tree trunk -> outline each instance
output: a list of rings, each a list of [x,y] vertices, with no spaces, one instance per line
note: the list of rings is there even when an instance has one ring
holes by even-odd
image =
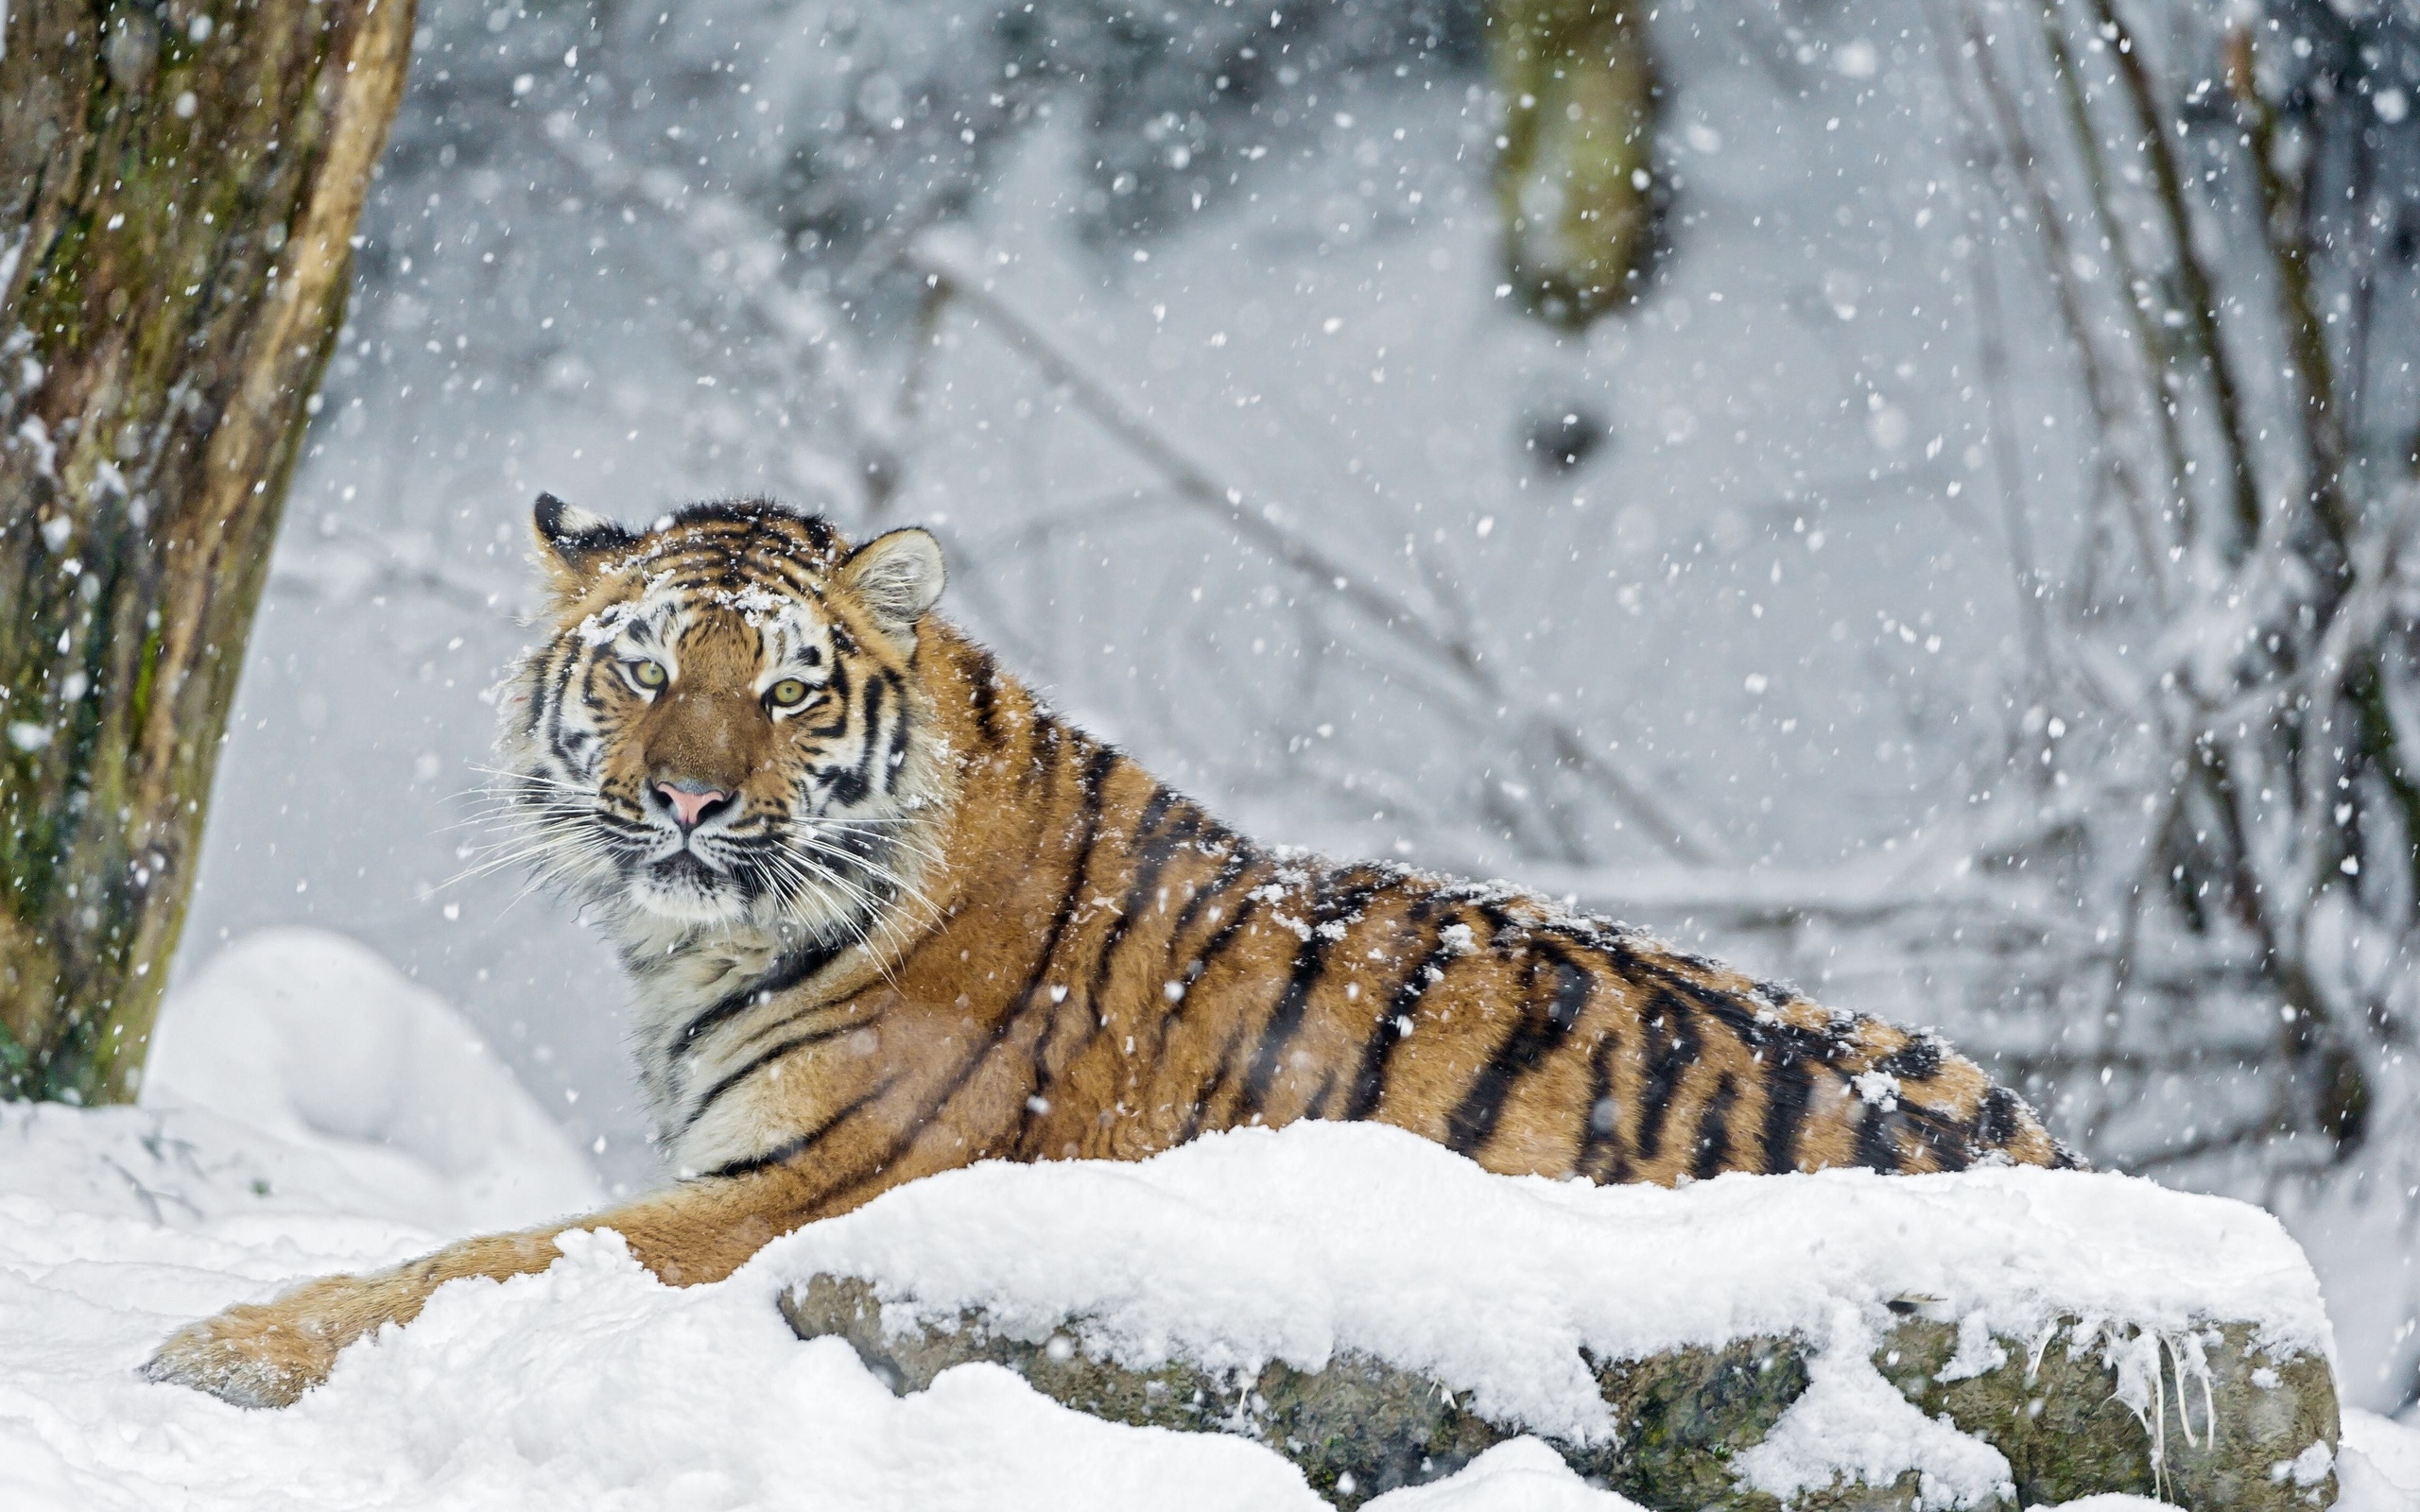
[[[1489,47],[1506,114],[1494,180],[1506,231],[1506,272],[1512,289],[1532,313],[1575,329],[1630,301],[1646,271],[1653,246],[1656,198],[1653,172],[1656,84],[1642,0],[1495,0],[1489,18]]]
[[[222,732],[312,393],[341,323],[354,222],[404,85],[413,0],[16,1],[0,15],[0,1094],[90,1102],[131,1098],[188,896]]]

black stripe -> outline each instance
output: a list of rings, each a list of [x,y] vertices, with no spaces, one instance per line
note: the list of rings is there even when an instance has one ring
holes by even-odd
[[[810,1003],[753,1027],[728,1047],[733,1054],[744,1053],[789,1031],[805,1019],[847,1011],[847,1003]],[[871,1023],[877,1015],[858,1022]]]
[[[1960,1171],[1967,1168],[1973,1158],[1959,1128],[1936,1112],[1903,1100],[1900,1107],[1908,1128],[1933,1156],[1938,1169],[1944,1171]]]
[[[971,659],[970,679],[970,702],[979,738],[986,747],[996,749],[1004,743],[998,725],[997,697],[998,694],[996,662],[986,649],[976,648]]]
[[[583,816],[590,817],[599,827],[617,832],[612,838],[627,841],[643,841],[652,837],[653,832],[649,826],[608,810],[599,809]]]
[[[775,532],[786,524],[805,530],[813,541],[819,528],[828,537],[829,529],[818,517],[803,514],[769,498],[742,497],[696,502],[681,507],[673,516],[672,528],[689,527],[692,536],[717,538],[752,535],[759,531]]]
[[[1446,966],[1460,952],[1438,939],[1399,985],[1365,1039],[1345,1118],[1354,1122],[1374,1117],[1384,1092],[1388,1067],[1395,1051],[1410,1031],[1397,1027],[1399,1021],[1411,1020],[1428,989],[1443,979]],[[1416,927],[1425,923],[1429,913],[1428,900],[1423,899],[1414,903],[1409,921]]]
[[[843,1122],[886,1093],[897,1079],[895,1075],[885,1078],[864,1093],[845,1104],[816,1126],[760,1155],[731,1162],[706,1173],[710,1177],[736,1177],[789,1161],[806,1153]]]
[[[1692,1015],[1701,1012],[1729,1030],[1750,1050],[1772,1062],[1782,1084],[1768,1102],[1765,1129],[1769,1162],[1772,1141],[1778,1138],[1788,1158],[1811,1091],[1802,1058],[1828,1059],[1832,1052],[1827,1040],[1759,1012],[1768,1005],[1692,978],[1685,968],[1703,964],[1673,956],[1625,928],[1587,920],[1579,925],[1547,926],[1545,932],[1603,956],[1608,971],[1649,992],[1648,1007],[1638,1018],[1645,1040],[1635,1157],[1650,1161],[1659,1153],[1670,1105],[1703,1049],[1701,1028]],[[1619,1182],[1632,1179],[1631,1158],[1621,1150],[1617,1127],[1599,1136],[1591,1125],[1591,1141],[1583,1143],[1583,1159],[1604,1158],[1609,1173],[1596,1179]],[[1606,1046],[1600,1042],[1592,1062],[1604,1087],[1596,1097],[1611,1096]]]
[[[1081,1032],[1067,1049],[1067,1057],[1078,1057],[1108,1030],[1108,1015],[1101,1005],[1111,1001],[1111,971],[1118,946],[1145,903],[1142,900],[1157,879],[1160,866],[1180,848],[1198,821],[1198,810],[1181,818],[1145,852],[1145,867],[1127,891],[1093,955],[1091,979],[1084,988],[1084,1014],[1080,1021]],[[1142,806],[1142,821],[1158,823],[1167,812],[1161,794],[1173,800],[1166,789],[1155,789],[1150,801]],[[1139,826],[1125,833],[1124,854],[1132,854]],[[1053,1020],[1049,1033],[1058,1033],[1058,1021]],[[1106,818],[1106,800],[1100,802]],[[1107,835],[1115,840],[1115,829]]]
[[[1557,975],[1557,990],[1548,1011],[1557,1037],[1567,1035],[1583,1014],[1597,985],[1594,975],[1585,966],[1562,954],[1560,950],[1540,945],[1540,953],[1548,956]]]
[[[880,676],[866,679],[862,702],[862,731],[857,758],[854,765],[831,777],[830,787],[834,800],[846,808],[861,804],[873,791],[873,769],[880,741],[882,712],[886,683],[896,676],[886,671]]]
[[[1642,1028],[1646,1042],[1641,1091],[1642,1103],[1635,1144],[1639,1160],[1654,1160],[1658,1156],[1670,1104],[1688,1069],[1698,1060],[1701,1044],[1688,1010],[1677,996],[1660,988],[1651,996],[1650,1007],[1652,1016],[1643,1020]]]
[[[1599,1039],[1590,1057],[1591,1083],[1589,1100],[1583,1118],[1583,1135],[1574,1161],[1574,1174],[1597,1182],[1626,1182],[1630,1177],[1630,1162],[1620,1136],[1620,1115],[1612,1072],[1612,1058],[1623,1049],[1617,1034],[1610,1028]]]
[[[708,1032],[748,1009],[805,980],[837,958],[854,940],[827,944],[817,942],[786,954],[764,974],[745,988],[722,997],[685,1024],[672,1041],[672,1053],[677,1056]]]
[[[881,785],[886,794],[895,791],[898,775],[904,767],[911,722],[909,707],[905,694],[899,690],[896,674],[891,674],[895,694],[891,733],[884,757],[881,774]]]
[[[1709,985],[1691,976],[1674,963],[1638,959],[1635,971],[1690,1008],[1714,1019],[1729,1029],[1752,1051],[1764,1049],[1776,1040],[1801,1035],[1777,1017],[1759,1018],[1768,1005],[1737,992]]]
[[[785,552],[766,551],[751,555],[748,564],[752,572],[774,581],[776,585],[788,591],[791,596],[804,598],[814,594],[815,587],[812,576],[804,565]]]
[[[1760,1135],[1762,1171],[1771,1175],[1795,1170],[1797,1139],[1809,1111],[1813,1090],[1813,1074],[1806,1062],[1787,1047],[1777,1046],[1769,1052],[1772,1057],[1766,1079],[1766,1102]]]
[[[581,764],[563,745],[562,711],[574,677],[580,667],[580,658],[575,656],[566,658],[547,706],[544,723],[547,748],[565,768],[576,772],[581,769]]]
[[[1902,1163],[1902,1157],[1889,1128],[1893,1118],[1876,1104],[1862,1104],[1855,1133],[1855,1163],[1886,1174],[1898,1172]]]
[[[1179,965],[1181,945],[1189,928],[1215,897],[1219,897],[1245,876],[1258,856],[1246,845],[1228,834],[1231,850],[1211,881],[1194,891],[1172,923],[1164,948],[1173,979],[1188,989],[1175,1001],[1167,1003],[1152,1022],[1154,1042],[1146,1061],[1154,1061],[1165,1055],[1171,1030],[1183,1021],[1194,1000],[1191,989],[1247,923],[1253,905],[1249,895],[1237,901],[1233,918],[1226,918],[1200,953]],[[1201,828],[1222,834],[1215,822],[1202,816]]]
[[[1080,774],[1078,805],[1083,816],[1083,833],[1073,849],[1068,881],[1050,930],[1022,995],[1024,1002],[1046,994],[1047,981],[1054,956],[1076,912],[1099,835],[1102,784],[1119,758],[1114,747],[1095,744]],[[1046,1056],[1062,1015],[1052,1011],[1030,1054],[1032,1096],[1042,1096],[1048,1082]],[[1018,1125],[1011,1148],[1022,1149],[1037,1114],[1030,1097],[1020,1111]],[[1089,998],[1077,1005],[1089,1016]],[[1065,1001],[1077,1001],[1071,988]]]
[[[1230,847],[1219,870],[1189,898],[1171,927],[1169,938],[1171,953],[1201,913],[1212,902],[1243,876],[1259,857],[1257,851],[1237,837],[1220,833],[1216,825],[1205,825],[1216,836],[1209,844],[1215,844],[1222,838]]]
[[[1167,863],[1198,828],[1198,816],[1187,814],[1164,833],[1160,828],[1178,798],[1166,786],[1157,784],[1125,837],[1127,853],[1137,858],[1135,877],[1125,893],[1102,953],[1103,962],[1095,974],[1096,991],[1106,974],[1106,956],[1122,938],[1136,912],[1143,907]]]
[[[1554,993],[1543,1009],[1533,1001],[1524,1003],[1522,1015],[1474,1080],[1447,1120],[1446,1144],[1458,1153],[1470,1156],[1492,1137],[1505,1102],[1516,1082],[1537,1069],[1564,1040],[1585,1007],[1595,984],[1588,971],[1558,951],[1546,949],[1541,941],[1538,954],[1557,978]],[[1530,972],[1536,972],[1537,961],[1533,957]]]
[[[1727,1071],[1720,1077],[1700,1116],[1692,1175],[1699,1179],[1707,1179],[1728,1168],[1727,1160],[1730,1144],[1730,1117],[1739,1095],[1736,1078]]]
[[[1976,1137],[1986,1149],[2004,1149],[2019,1136],[2024,1126],[2024,1103],[2004,1086],[1993,1085],[1984,1095],[1976,1122]]]
[[[875,1021],[871,1019],[808,1031],[781,1040],[747,1060],[740,1066],[716,1081],[683,1120],[680,1132],[684,1133],[698,1123],[717,1101],[767,1064],[803,1047],[840,1037]]]
[[[1107,990],[1115,956],[1138,913],[1150,906],[1159,879],[1170,860],[1199,827],[1199,812],[1185,812],[1163,833],[1159,828],[1179,799],[1166,786],[1156,786],[1126,841],[1130,854],[1140,853],[1136,872],[1098,953],[1088,997],[1098,1003]]]
[[[550,649],[549,654],[558,660],[551,665],[544,661],[532,669],[528,714],[524,726],[525,735],[534,736],[543,726],[549,713],[560,702],[562,682],[568,675],[567,669],[577,659],[577,653],[565,645],[560,644]]]
[[[835,717],[830,723],[803,727],[803,735],[819,741],[833,741],[847,733],[852,714],[851,696],[853,684],[848,669],[836,650],[831,669],[821,688],[829,697]],[[814,773],[820,782],[830,782],[828,767],[819,764]]]
[[[871,787],[885,742],[887,703],[889,714],[901,715],[906,712],[900,706],[903,681],[895,671],[884,667],[867,681],[863,747],[858,768],[860,777]]]
[[[1488,928],[1487,948],[1500,952],[1506,951],[1521,935],[1523,926],[1494,902],[1482,902],[1475,905],[1475,910]]]
[[[1875,1068],[1904,1081],[1926,1081],[1940,1074],[1945,1059],[1945,1046],[1936,1036],[1923,1031],[1911,1035],[1901,1048],[1877,1060]]]
[[[1197,954],[1192,956],[1179,971],[1179,978],[1189,987],[1202,977],[1241,935],[1253,917],[1257,900],[1248,895],[1238,901],[1233,913]],[[1190,992],[1186,997],[1170,1005],[1167,1015],[1169,1020],[1181,1017],[1190,1004]]]
[[[1264,1025],[1261,1039],[1243,1082],[1235,1115],[1239,1123],[1263,1110],[1281,1057],[1302,1027],[1310,995],[1325,973],[1327,953],[1334,942],[1321,930],[1356,913],[1384,885],[1383,880],[1360,880],[1339,896],[1326,891],[1339,879],[1327,873],[1315,882],[1307,919],[1308,935],[1296,952],[1288,980]]]
[[[1241,1045],[1246,1027],[1239,1020],[1212,1064],[1212,1074],[1192,1102],[1176,1140],[1177,1143],[1189,1143],[1201,1133],[1207,1111],[1229,1079],[1235,1055]]]

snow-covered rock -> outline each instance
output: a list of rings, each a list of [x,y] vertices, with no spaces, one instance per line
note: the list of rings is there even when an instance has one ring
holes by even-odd
[[[1050,1329],[1082,1317],[1090,1344],[1145,1366],[1179,1354],[1214,1367],[1280,1359],[1306,1368],[1351,1349],[1458,1382],[1486,1410],[1583,1442],[1612,1426],[1582,1363],[1760,1336],[1829,1334],[1840,1304],[1876,1309],[1905,1297],[1954,1321],[1979,1313],[1991,1334],[2031,1337],[2064,1315],[2101,1318],[2174,1335],[2214,1320],[2253,1322],[2272,1349],[2325,1354],[2333,1343],[2316,1282],[2298,1247],[2260,1209],[2120,1176],[2006,1168],[1910,1177],[1844,1170],[1784,1177],[1726,1176],[1673,1190],[1499,1177],[1426,1140],[1381,1125],[1310,1124],[1213,1135],[1142,1163],[986,1164],[932,1177],[774,1244],[758,1263],[801,1278],[819,1273],[867,1278],[908,1316],[937,1319],[979,1306],[1005,1328]]]
[[[2118,1177],[2009,1168],[1893,1178],[1860,1171],[1719,1178],[1672,1191],[1498,1177],[1426,1141],[1381,1125],[1311,1124],[1212,1136],[1142,1164],[984,1165],[926,1179],[775,1244],[754,1268],[797,1277],[784,1305],[804,1335],[838,1334],[902,1389],[921,1389],[946,1366],[977,1360],[1017,1370],[1046,1395],[1124,1421],[1238,1431],[1277,1446],[1346,1506],[1526,1432],[1552,1441],[1574,1468],[1651,1506],[1770,1505],[1860,1486],[1915,1505],[1964,1508],[2109,1490],[2164,1490],[2185,1506],[2325,1505],[2338,1431],[2327,1324],[2311,1269],[2275,1219],[2255,1208]]]

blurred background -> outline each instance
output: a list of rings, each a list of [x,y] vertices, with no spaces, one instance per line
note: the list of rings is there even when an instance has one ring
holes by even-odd
[[[950,553],[949,612],[1067,712],[1266,839],[1512,878],[1797,982],[1824,1000],[1940,1027],[2025,1091],[2097,1162],[2268,1204],[2310,1247],[2335,1308],[2346,1400],[2391,1413],[2420,1398],[2414,932],[2420,887],[2417,513],[2420,10],[2357,0],[1677,0],[1621,13],[1578,0],[986,0],[431,1],[422,6],[410,92],[361,227],[357,286],[294,490],[238,698],[180,972],[255,927],[307,920],[356,936],[464,1009],[622,1189],[662,1180],[624,1057],[625,990],[606,951],[559,902],[474,866],[495,681],[527,635],[527,508],[539,489],[636,524],[696,497],[763,494],[826,509],[851,532],[923,523]]]

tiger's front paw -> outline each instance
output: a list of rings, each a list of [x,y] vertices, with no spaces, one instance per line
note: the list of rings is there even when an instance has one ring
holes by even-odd
[[[310,1388],[325,1380],[342,1348],[395,1314],[380,1306],[377,1283],[354,1277],[331,1277],[306,1284],[268,1303],[238,1305],[182,1328],[164,1343],[141,1370],[146,1380],[194,1387],[248,1409],[289,1406]]]

